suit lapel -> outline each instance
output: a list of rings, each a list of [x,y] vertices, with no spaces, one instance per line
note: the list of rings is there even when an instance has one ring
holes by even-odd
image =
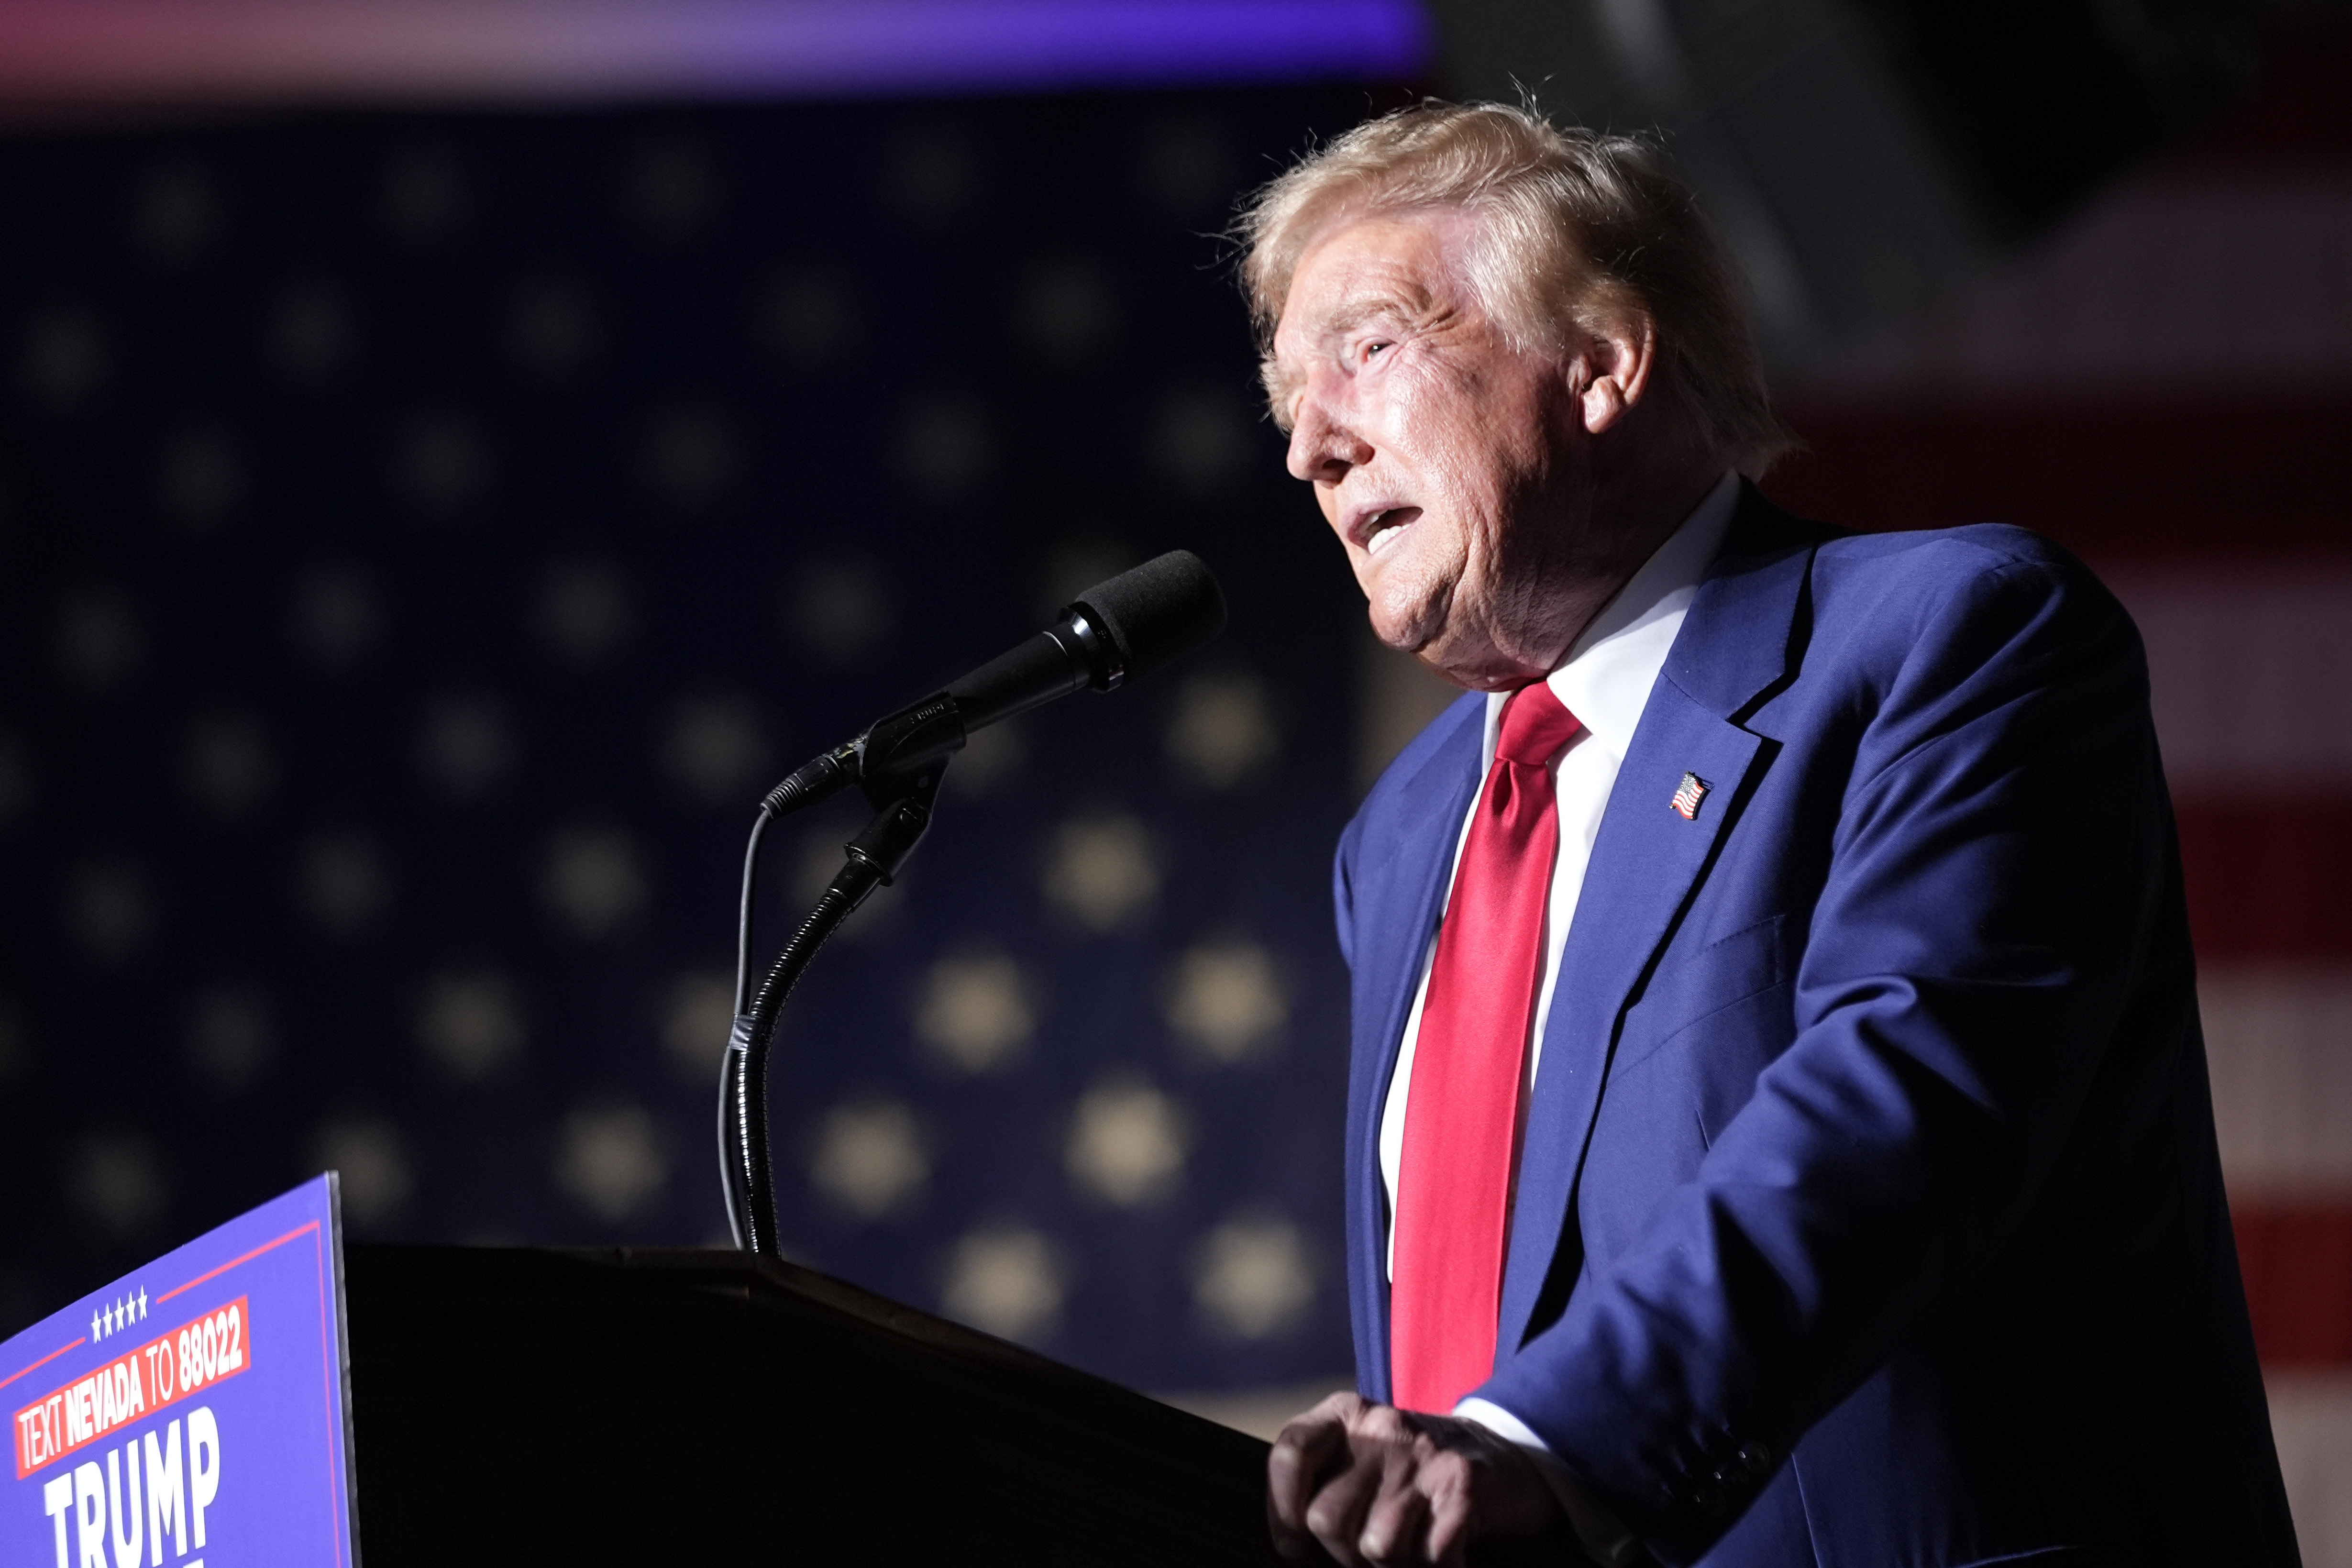
[[[1732,719],[1789,672],[1811,551],[1789,520],[1748,489],[1715,568],[1700,588],[1644,710],[1604,813],[1560,965],[1523,1142],[1497,1343],[1504,1356],[1524,1342],[1570,1218],[1570,1204],[1622,1019],[1687,907],[1773,748]],[[1685,772],[1708,785],[1695,821],[1679,815],[1672,804]]]
[[[1349,1229],[1356,1286],[1360,1352],[1377,1358],[1362,1364],[1375,1395],[1387,1398],[1388,1293],[1385,1274],[1386,1205],[1379,1163],[1381,1119],[1401,1045],[1401,1037],[1430,942],[1439,921],[1460,827],[1479,784],[1484,698],[1463,699],[1441,721],[1456,727],[1381,815],[1380,832],[1367,836],[1354,868],[1353,906],[1366,917],[1356,931],[1351,995],[1354,1037],[1350,1068],[1348,1162],[1351,1196],[1357,1207]]]
[[[1420,831],[1388,834],[1383,844],[1368,843],[1357,868],[1356,905],[1383,917],[1358,933],[1357,971],[1366,977],[1357,1000],[1377,1002],[1378,1038],[1384,1041],[1375,1092],[1383,1093],[1430,939],[1436,930],[1461,826],[1478,786],[1484,697],[1456,704],[1460,729],[1402,789],[1391,820],[1426,826]]]

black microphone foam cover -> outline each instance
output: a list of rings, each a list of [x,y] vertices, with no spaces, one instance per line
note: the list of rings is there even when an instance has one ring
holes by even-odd
[[[1138,679],[1200,647],[1218,634],[1226,625],[1227,610],[1221,585],[1207,565],[1189,551],[1171,551],[1087,590],[1074,601],[1073,608],[1083,608],[1100,627],[1120,657],[1127,680]]]

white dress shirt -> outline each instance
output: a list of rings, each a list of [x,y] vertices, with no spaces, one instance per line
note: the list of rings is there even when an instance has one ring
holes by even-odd
[[[1526,1059],[1527,1090],[1532,1090],[1561,958],[1601,820],[1637,724],[1701,580],[1718,549],[1739,495],[1738,476],[1727,473],[1579,637],[1547,684],[1584,727],[1552,763],[1559,831],[1545,923],[1543,964]],[[1586,1499],[1534,1432],[1508,1411],[1484,1399],[1467,1398],[1454,1412],[1533,1452],[1588,1547],[1613,1562],[1631,1538]],[[1393,1216],[1410,1083],[1435,944],[1433,937],[1406,1022],[1379,1131],[1380,1163],[1390,1218],[1388,1272],[1393,1276]],[[1507,693],[1487,695],[1480,778],[1492,768]],[[1456,837],[1456,867],[1483,790],[1483,784]]]

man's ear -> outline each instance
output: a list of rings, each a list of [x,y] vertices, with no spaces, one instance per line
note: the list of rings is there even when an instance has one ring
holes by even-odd
[[[1654,322],[1645,311],[1631,310],[1587,327],[1583,358],[1587,375],[1580,393],[1580,417],[1587,432],[1597,437],[1616,426],[1643,397],[1656,357],[1657,347]]]

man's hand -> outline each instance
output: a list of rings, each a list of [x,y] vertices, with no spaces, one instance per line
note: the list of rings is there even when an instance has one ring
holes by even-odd
[[[1269,1458],[1269,1515],[1276,1549],[1291,1559],[1307,1556],[1316,1542],[1348,1568],[1413,1568],[1436,1564],[1461,1568],[1472,1539],[1537,1536],[1562,1520],[1558,1501],[1529,1458],[1514,1445],[1471,1421],[1404,1412],[1341,1392],[1288,1423]]]

